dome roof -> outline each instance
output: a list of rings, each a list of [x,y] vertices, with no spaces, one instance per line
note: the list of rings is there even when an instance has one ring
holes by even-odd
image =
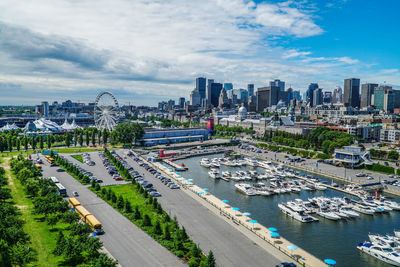
[[[247,109],[243,106],[239,108],[239,113],[247,113]]]

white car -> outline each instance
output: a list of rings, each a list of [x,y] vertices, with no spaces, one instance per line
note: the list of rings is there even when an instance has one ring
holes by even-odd
[[[367,180],[373,180],[374,178],[370,176],[369,177],[368,175]]]
[[[78,197],[79,196],[78,192],[74,191],[73,194],[74,197]]]

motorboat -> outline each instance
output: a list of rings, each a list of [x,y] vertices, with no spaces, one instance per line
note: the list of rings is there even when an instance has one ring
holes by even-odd
[[[325,190],[328,188],[326,186],[321,183],[317,183],[314,185],[317,190]]]
[[[236,186],[237,190],[249,196],[253,196],[256,195],[256,194],[253,189],[251,185],[250,184],[242,183],[237,183],[236,185],[235,183],[235,188]]]
[[[400,252],[400,239],[394,236],[387,235],[385,236],[380,235],[376,234],[369,234],[368,236],[371,242],[377,242],[382,243],[393,248],[396,252]]]
[[[281,203],[277,205],[283,213],[301,222],[307,223],[315,221],[308,215],[308,213],[303,209],[301,209],[294,205],[293,206],[288,203],[288,204]]]
[[[318,215],[325,218],[336,221],[342,218],[334,212],[330,211],[331,210],[321,208],[320,211],[317,212]]]
[[[395,237],[400,238],[400,230],[394,230]]]
[[[247,158],[245,160],[246,165],[254,167],[257,167],[258,165],[257,161],[255,159]]]
[[[360,204],[356,204],[351,208],[354,210],[359,212],[363,214],[370,215],[374,215],[375,211],[375,210],[370,207],[359,203]]]
[[[211,163],[209,159],[207,158],[202,158],[200,162],[200,165],[204,167],[208,167],[207,168],[211,167]]]
[[[226,178],[230,178],[232,176],[230,172],[228,171],[223,171],[222,173],[222,177]]]
[[[212,178],[216,179],[220,179],[221,177],[221,175],[220,175],[218,170],[214,169],[211,169],[208,173],[208,175]]]
[[[395,266],[400,266],[400,255],[394,252],[394,251],[391,247],[386,245],[382,243],[368,242],[364,242],[358,244],[357,248],[362,251],[382,261]]]
[[[352,218],[359,217],[359,213],[356,212],[351,209],[351,208],[343,206],[344,207],[340,207],[339,210],[340,212],[345,214]]]
[[[400,204],[397,202],[393,201],[385,200],[384,203],[385,206],[389,207],[393,210],[400,210]]]

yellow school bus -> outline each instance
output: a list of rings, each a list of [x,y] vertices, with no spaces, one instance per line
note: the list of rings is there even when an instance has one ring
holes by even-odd
[[[104,233],[102,229],[102,225],[97,219],[97,218],[88,211],[82,206],[80,205],[78,205],[74,207],[75,210],[81,218],[83,222],[88,223],[91,227],[97,234],[101,234]],[[71,205],[72,205],[71,201],[70,204]]]
[[[69,206],[72,208],[76,208],[74,207],[79,206],[81,205],[79,201],[75,198],[69,198],[69,202],[68,200]]]

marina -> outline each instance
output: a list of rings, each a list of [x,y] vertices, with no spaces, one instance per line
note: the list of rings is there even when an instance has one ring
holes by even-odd
[[[315,176],[318,180],[319,190],[310,188],[306,185],[300,187],[300,191],[283,192],[267,194],[259,193],[264,190],[259,183],[270,186],[269,181],[274,178],[265,176],[265,168],[248,165],[240,160],[235,161],[235,166],[228,166],[232,163],[220,163],[219,171],[224,179],[214,179],[209,177],[208,173],[210,169],[199,164],[203,157],[195,157],[177,161],[177,165],[183,163],[188,167],[188,171],[183,174],[185,178],[193,179],[193,183],[201,188],[207,188],[209,193],[220,199],[228,199],[231,205],[251,214],[251,218],[258,221],[262,225],[276,227],[281,235],[295,244],[301,244],[302,249],[306,250],[321,259],[331,258],[337,261],[338,266],[391,266],[364,253],[360,253],[357,248],[357,244],[368,237],[368,233],[372,232],[384,235],[393,231],[396,226],[400,224],[400,212],[394,210],[382,212],[376,212],[372,215],[354,210],[353,206],[363,207],[367,203],[355,203],[358,187],[350,188],[345,188],[343,184],[336,184],[326,178]],[[319,211],[315,209],[311,211],[305,210],[306,217],[294,219],[295,213],[304,215],[301,209],[295,211],[293,203],[308,202],[317,197],[337,200],[350,201],[345,205],[339,206],[334,216],[325,210]],[[235,185],[241,183],[257,185],[251,187],[254,194],[249,195],[239,190]],[[306,172],[283,180],[305,180],[312,176]],[[250,171],[256,172],[263,178],[259,180],[246,180],[246,176],[251,175]],[[382,201],[394,205],[398,204],[398,199],[383,199]],[[222,153],[209,156],[210,163],[215,158],[224,158]],[[235,181],[237,171],[242,171],[243,177]],[[284,212],[282,207],[288,203],[292,202],[291,207]],[[292,215],[288,214],[288,210],[292,210]],[[267,163],[275,167],[280,167],[273,164]],[[363,208],[368,211],[371,207]],[[335,221],[336,216],[340,217]],[[320,246],[321,242],[325,246]]]

